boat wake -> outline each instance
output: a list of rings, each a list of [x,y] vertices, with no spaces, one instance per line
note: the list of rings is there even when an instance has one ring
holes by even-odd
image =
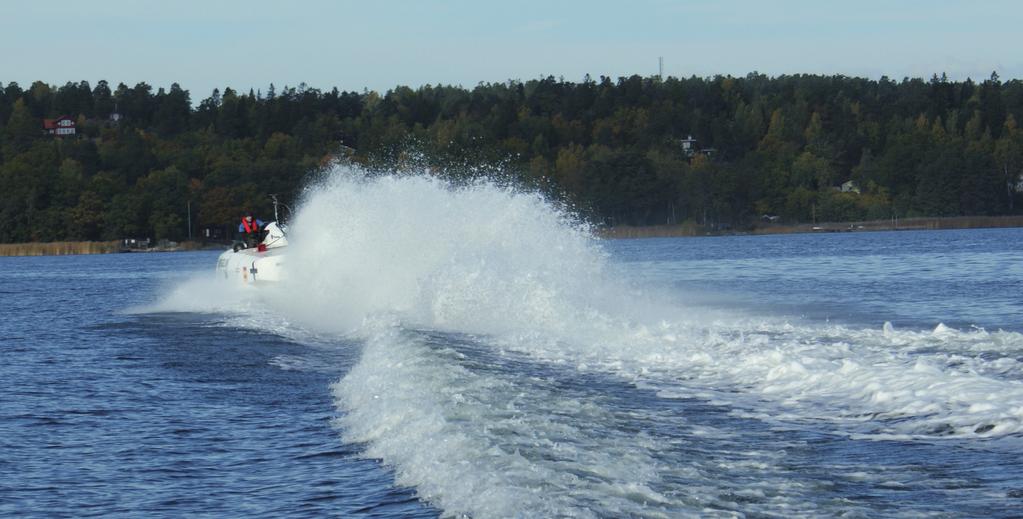
[[[341,168],[309,190],[290,228],[287,284],[242,294],[247,303],[225,303],[254,326],[271,325],[277,333],[357,336],[363,346],[359,361],[333,388],[345,440],[365,444],[366,454],[394,467],[397,480],[453,516],[502,517],[523,515],[622,516],[702,515],[741,510],[785,510],[807,514],[826,513],[817,496],[828,493],[794,475],[791,457],[821,435],[874,443],[889,440],[1010,440],[1023,434],[1023,335],[979,330],[897,330],[888,325],[866,330],[831,324],[787,323],[774,318],[703,309],[664,289],[640,281],[610,257],[588,230],[538,195],[482,182],[457,187],[429,176],[367,176],[356,170]],[[829,478],[871,478],[865,467],[818,455],[800,471],[827,470]]]

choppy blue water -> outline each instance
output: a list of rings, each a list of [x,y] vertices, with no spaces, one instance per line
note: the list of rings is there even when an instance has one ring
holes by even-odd
[[[393,487],[393,475],[374,461],[359,458],[360,446],[343,443],[330,423],[335,414],[327,386],[350,367],[355,348],[313,348],[272,334],[228,326],[219,314],[175,313],[125,314],[132,306],[150,303],[186,273],[210,270],[217,253],[200,252],[25,258],[0,258],[0,266],[10,275],[0,290],[4,316],[0,323],[2,400],[0,418],[0,515],[21,517],[88,516],[294,516],[357,515],[401,517],[434,517],[438,512],[419,502],[411,489]],[[301,359],[301,367],[292,369],[273,362],[282,358]]]
[[[249,296],[204,306],[211,292],[193,284],[211,285],[215,252],[0,259],[3,317],[0,321],[0,516],[116,516],[431,517],[814,516],[893,516],[1012,517],[1023,509],[1023,229],[613,241],[601,244],[608,270],[626,287],[607,298],[608,288],[548,284],[549,262],[524,274],[501,261],[527,262],[503,253],[485,257],[446,249],[452,274],[415,279],[415,291],[387,300],[393,311],[364,313],[358,325],[331,327],[309,315],[352,312],[351,303],[384,297],[350,279],[346,298],[324,309],[312,289],[283,309]],[[156,304],[175,292],[194,303]],[[494,302],[492,292],[516,295]],[[421,248],[416,264],[430,261]]]
[[[678,239],[624,240],[611,243],[616,256],[656,283],[671,283],[683,297],[704,303],[746,308],[755,312],[874,326],[889,321],[898,326],[933,328],[940,323],[960,328],[975,326],[1023,332],[1023,233],[1018,229],[979,229],[971,230],[809,234],[797,235],[699,238],[698,243]]]

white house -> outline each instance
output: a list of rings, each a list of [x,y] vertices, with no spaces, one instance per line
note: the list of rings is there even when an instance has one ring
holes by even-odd
[[[861,191],[857,184],[852,180],[850,180],[843,183],[839,188],[840,192],[846,193],[851,192],[859,194],[861,193]]]

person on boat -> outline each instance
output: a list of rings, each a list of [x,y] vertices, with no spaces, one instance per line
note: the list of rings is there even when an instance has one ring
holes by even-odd
[[[265,223],[253,216],[252,213],[248,213],[242,219],[238,229],[242,241],[249,247],[255,247],[261,239],[261,234]]]

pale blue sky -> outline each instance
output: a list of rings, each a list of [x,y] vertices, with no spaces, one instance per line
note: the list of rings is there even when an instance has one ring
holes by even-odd
[[[664,0],[574,1],[325,1],[298,2],[189,0],[0,1],[0,82],[18,81],[24,86],[38,79],[54,84],[80,80],[134,83],[144,81],[163,88],[176,81],[192,92],[193,103],[208,96],[213,88],[227,85],[242,90],[306,83],[315,88],[384,91],[396,85],[453,84],[471,87],[481,81],[523,80],[552,75],[579,81],[587,72],[594,77],[657,73],[658,57],[664,56],[666,76],[744,75],[753,70],[768,74],[817,73],[899,78],[945,72],[952,78],[984,79],[996,70],[1003,79],[1023,77],[1019,32],[1023,23],[1023,2],[1016,0],[930,1],[904,0],[840,2],[789,0],[668,1]]]

